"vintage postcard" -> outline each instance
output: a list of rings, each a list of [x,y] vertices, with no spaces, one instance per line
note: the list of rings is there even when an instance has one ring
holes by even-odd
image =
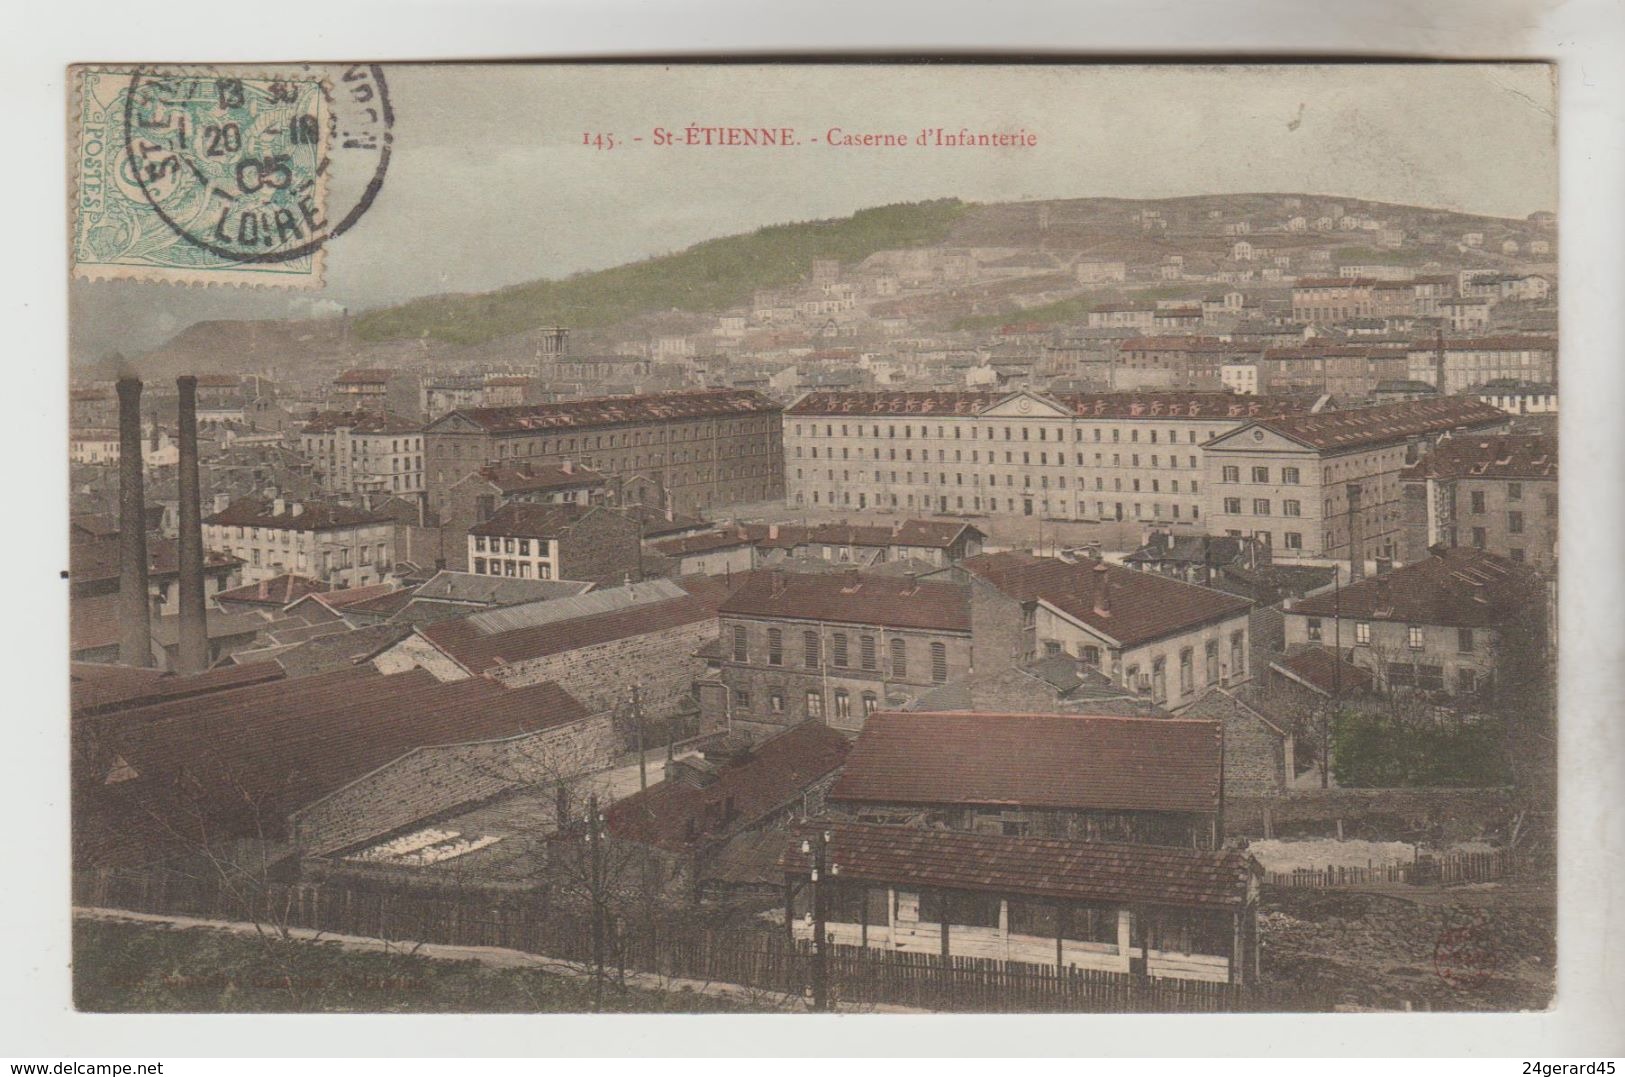
[[[74,1004],[89,1012],[1259,1013],[1546,1010],[1555,994],[1559,301],[1555,73],[1549,64],[164,64],[75,67],[68,78]]]

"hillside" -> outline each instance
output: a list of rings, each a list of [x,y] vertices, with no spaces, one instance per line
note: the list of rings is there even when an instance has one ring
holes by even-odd
[[[857,262],[880,250],[930,246],[945,241],[953,224],[970,208],[956,198],[865,209],[848,218],[770,226],[753,233],[707,241],[678,253],[556,281],[532,282],[485,294],[429,297],[361,316],[356,323],[356,335],[369,342],[424,337],[463,345],[515,335],[544,325],[566,325],[579,330],[613,324],[647,312],[672,309],[695,312],[720,310],[747,301],[755,289],[785,286],[807,275],[815,258]]]

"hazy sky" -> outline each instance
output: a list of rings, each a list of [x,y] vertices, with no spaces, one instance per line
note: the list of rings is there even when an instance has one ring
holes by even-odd
[[[1272,191],[1338,195],[1513,217],[1556,208],[1555,97],[1549,67],[1530,64],[1229,67],[755,66],[391,66],[386,69],[396,113],[394,160],[382,192],[365,219],[327,248],[326,288],[309,292],[75,282],[71,290],[75,358],[145,351],[197,319],[285,316],[382,305],[423,294],[475,291],[613,265],[771,223],[843,215],[866,206],[947,196],[980,202],[1098,196],[1148,198],[1207,193]],[[922,126],[1032,132],[1039,144],[1023,149],[838,149],[810,141],[836,126],[855,132],[918,133]],[[652,131],[689,125],[794,127],[804,144],[789,148],[656,147]],[[580,145],[587,130],[645,139],[604,152]]]

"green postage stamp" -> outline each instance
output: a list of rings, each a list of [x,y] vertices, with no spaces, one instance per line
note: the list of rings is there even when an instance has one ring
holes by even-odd
[[[123,279],[165,282],[319,286],[324,244],[334,232],[325,203],[334,134],[330,87],[320,75],[306,71],[259,77],[228,73],[223,69],[124,69],[76,69],[72,263],[80,279]]]

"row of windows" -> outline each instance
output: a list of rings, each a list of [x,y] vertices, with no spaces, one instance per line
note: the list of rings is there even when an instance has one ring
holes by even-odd
[[[805,712],[808,719],[821,719],[825,717],[825,697],[819,689],[807,689],[804,696]],[[838,719],[850,718],[852,710],[850,693],[844,689],[837,689],[832,693],[833,703],[833,716]],[[786,706],[786,694],[783,688],[772,688],[767,691],[767,715],[784,715]],[[750,691],[738,689],[733,692],[733,710],[735,715],[746,715],[751,712],[752,698]],[[865,692],[860,695],[861,714],[867,719],[878,707],[878,696],[871,692]]]
[[[1149,689],[1154,702],[1163,703],[1168,701],[1166,658],[1159,655],[1152,660],[1150,673],[1143,676],[1139,664],[1129,664],[1124,671],[1125,684],[1132,689]],[[1196,680],[1193,647],[1181,648],[1178,657],[1179,690],[1183,697],[1194,692]],[[1209,639],[1204,646],[1204,681],[1207,686],[1217,685],[1221,678],[1219,639]],[[1246,658],[1245,635],[1242,631],[1235,631],[1230,638],[1231,679],[1244,679]]]
[[[663,426],[656,429],[552,439],[529,437],[502,439],[497,444],[506,450],[502,455],[530,455],[583,450],[661,444],[672,442],[692,441],[777,432],[777,425],[768,419],[719,424],[718,430],[708,426]],[[466,439],[451,434],[444,442],[458,447]],[[522,447],[530,449],[526,454],[517,450]]]
[[[950,512],[949,495],[905,494],[876,494],[871,505],[868,492],[844,490],[839,493],[814,489],[810,495],[810,504],[861,508],[921,508],[941,512]],[[1028,516],[1040,514],[1048,518],[1052,513],[1064,517],[1068,514],[1068,503],[1065,499],[1053,501],[1025,496],[1020,499],[974,496],[968,501],[964,495],[954,495],[952,511],[993,512],[1003,511]],[[1188,507],[1190,520],[1200,519],[1199,505],[1169,504],[1171,516],[1164,516],[1164,502],[1151,503],[1149,516],[1144,503],[1136,502],[1132,504],[1132,519],[1183,520],[1183,510]],[[1125,520],[1130,518],[1130,507],[1124,502],[1094,501],[1094,517],[1087,516],[1089,502],[1080,499],[1077,504],[1078,519]],[[798,490],[794,496],[794,504],[799,507],[807,503],[807,494]]]
[[[1279,485],[1296,485],[1300,483],[1300,468],[1288,466],[1280,468]],[[1251,467],[1250,482],[1257,484],[1270,484],[1270,467],[1263,465]],[[1225,483],[1241,483],[1241,468],[1237,465],[1224,465],[1221,472],[1221,481]]]
[[[1475,632],[1471,627],[1457,628],[1457,653],[1470,654],[1475,651]],[[1424,650],[1426,645],[1423,626],[1406,625],[1406,642],[1409,650]],[[1354,641],[1356,645],[1367,646],[1371,645],[1371,622],[1357,620],[1354,624]],[[1325,629],[1320,618],[1308,618],[1306,627],[1308,639],[1313,642],[1324,642]]]
[[[916,485],[916,471],[882,472],[876,469],[873,481]],[[1142,481],[1150,482],[1150,492],[1162,493],[1161,478],[1144,479],[1135,477],[1130,479],[1132,492],[1142,492]],[[920,471],[918,485],[932,485],[932,472]],[[1050,475],[1038,476],[1038,489],[1051,489]],[[1033,476],[1023,473],[1021,486],[1025,489],[1034,489]],[[1125,491],[1123,477],[1114,477],[1112,490],[1119,492]],[[1066,476],[1056,476],[1054,489],[1067,490]],[[849,469],[841,469],[841,482],[853,482],[853,472]],[[937,472],[936,485],[949,485],[947,472]],[[983,484],[981,474],[972,473],[970,485],[980,488]],[[1189,483],[1189,493],[1200,493],[1200,480],[1191,479]],[[1171,479],[1169,492],[1181,493],[1181,480]],[[1104,478],[1096,475],[1094,486],[1095,491],[1105,491]],[[966,486],[964,473],[955,473],[953,485]],[[1016,475],[1008,472],[1004,477],[1006,487],[1014,487]],[[856,482],[871,482],[867,472],[859,469]],[[825,481],[835,482],[835,469],[825,469]],[[1084,477],[1078,476],[1075,487],[1080,491],[1087,488]],[[796,481],[805,481],[805,469],[797,468],[795,474]],[[988,476],[988,487],[997,487],[999,475]]]
[[[982,430],[986,430],[986,440],[997,440],[997,431],[1002,429],[1004,441],[1023,440],[1054,441],[1065,441],[1062,431],[1056,430],[1054,439],[1049,437],[1049,427],[1037,426],[1038,436],[1033,439],[1031,427],[1002,427],[969,425],[971,439],[978,439]],[[901,428],[903,438],[913,438],[917,428],[919,438],[947,439],[946,429],[952,429],[952,438],[961,439],[966,425],[956,424],[950,428],[938,425],[933,436],[930,426],[905,424]],[[863,424],[856,424],[855,430],[849,429],[849,424],[839,424],[839,435],[835,434],[836,424],[826,423],[820,436],[819,423],[806,424],[808,437],[865,436]],[[882,436],[880,424],[873,424],[867,436],[897,438],[899,426],[888,423]],[[1167,429],[1166,440],[1170,444],[1179,442],[1179,430]],[[1129,428],[1129,442],[1138,443],[1142,431],[1138,428]],[[1149,443],[1158,444],[1161,431],[1151,429],[1147,431]],[[1112,443],[1122,441],[1122,429],[1114,427],[1110,430]],[[1104,428],[1094,427],[1093,439],[1096,443],[1105,440]],[[1196,430],[1186,430],[1186,443],[1196,444],[1198,439]],[[1085,441],[1082,428],[1073,427],[1073,442]],[[797,423],[793,429],[796,436],[803,436],[803,424]],[[1208,430],[1206,436],[1207,441],[1216,436],[1216,431]],[[1014,434],[1015,429],[1021,431],[1018,439]]]
[[[1048,452],[1039,451],[1036,466],[1066,467],[1068,463],[1065,452],[1056,452],[1052,461]],[[864,450],[860,445],[856,459],[881,460],[880,449],[875,449],[872,456],[866,457]],[[1163,458],[1158,454],[1150,454],[1149,467],[1155,469],[1163,468]],[[1112,453],[1109,466],[1124,467],[1122,453]],[[1020,463],[1025,466],[1034,466],[1031,451],[1022,451]],[[1179,457],[1171,454],[1167,458],[1167,469],[1180,469]],[[1072,466],[1086,467],[1085,453],[1076,452]],[[1141,455],[1130,454],[1128,467],[1141,468]],[[1191,455],[1187,457],[1187,469],[1194,470],[1200,467],[1197,456]],[[1094,456],[1094,467],[1107,467],[1103,453],[1096,452]],[[916,459],[913,449],[904,448],[902,460],[910,463]],[[982,463],[980,450],[972,450],[969,462],[973,464]],[[1015,465],[1014,452],[1005,451],[1003,464]],[[930,461],[929,450],[921,449],[918,460],[923,463]],[[850,447],[842,447],[840,460],[852,459]],[[936,458],[939,463],[947,462],[946,450],[938,449]],[[953,459],[955,463],[965,463],[961,450],[955,449]],[[894,461],[898,460],[897,449],[889,449],[885,459]],[[995,464],[999,462],[994,452],[988,451],[986,464]],[[818,447],[814,446],[807,455],[812,459],[820,459]],[[834,449],[829,449],[822,459],[835,460]],[[796,446],[794,456],[798,459],[803,457],[802,446]]]
[[[473,572],[477,574],[525,579],[533,578],[533,562],[508,559],[476,557],[473,561]],[[553,578],[551,566],[545,563],[534,564],[534,578],[546,580]]]
[[[1484,491],[1471,491],[1470,496],[1470,513],[1474,515],[1483,515],[1487,513],[1486,496]],[[1544,510],[1546,515],[1555,516],[1557,512],[1557,498],[1555,494],[1548,493],[1544,495]],[[1507,487],[1507,501],[1520,501],[1522,497],[1521,483],[1509,483]],[[1509,525],[1512,518],[1517,517],[1519,525],[1515,530],[1521,529],[1522,513],[1515,510],[1509,512]]]
[[[413,438],[392,438],[390,451],[394,453],[422,451],[422,437]],[[337,438],[316,436],[306,438],[307,450],[327,450],[330,454],[336,451]],[[361,454],[366,455],[375,441],[375,436],[354,434],[348,439],[352,445],[358,447]],[[378,451],[382,453],[382,439],[377,437]]]
[[[529,557],[533,540],[526,538],[487,536],[473,535],[474,551],[481,552],[516,554]],[[549,545],[547,540],[537,539],[535,543],[537,556],[548,556]]]
[[[908,648],[906,639],[894,636],[889,642],[889,675],[895,679],[906,679],[908,675]],[[802,663],[805,668],[816,669],[822,665],[822,641],[818,631],[808,630],[802,633]],[[849,638],[847,632],[832,633],[830,644],[830,665],[836,668],[850,668]],[[946,682],[948,675],[946,644],[932,641],[929,646],[932,681],[939,683]],[[767,630],[767,665],[782,667],[785,663],[783,629],[771,628]],[[876,636],[862,633],[859,638],[860,668],[873,672],[878,670]],[[732,644],[733,662],[749,663],[748,633],[744,625],[734,625]]]
[[[1285,499],[1280,503],[1281,515],[1288,517],[1298,517],[1302,515],[1301,501],[1294,499]],[[1272,501],[1267,498],[1254,498],[1252,502],[1252,515],[1261,516],[1268,516],[1272,514]],[[1226,496],[1223,500],[1223,512],[1228,515],[1238,515],[1242,513],[1243,498]]]

